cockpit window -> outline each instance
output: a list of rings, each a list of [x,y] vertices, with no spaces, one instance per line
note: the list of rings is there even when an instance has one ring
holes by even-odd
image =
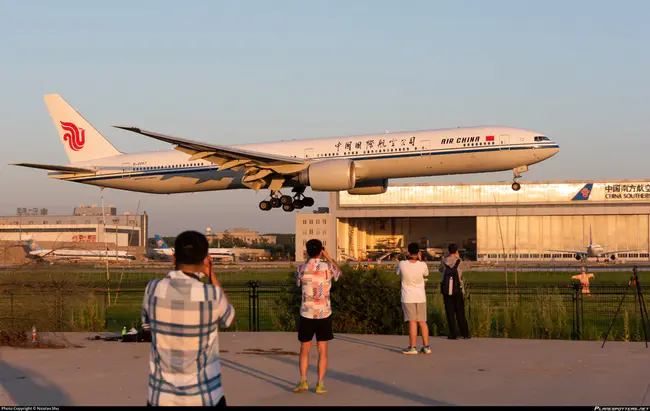
[[[535,136],[534,139],[534,141],[550,141],[550,139],[548,137],[544,136]]]

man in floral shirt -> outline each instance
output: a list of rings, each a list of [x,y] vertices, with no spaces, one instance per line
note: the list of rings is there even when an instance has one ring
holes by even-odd
[[[308,390],[307,374],[309,355],[312,340],[315,334],[317,342],[319,355],[318,368],[318,383],[315,392],[320,394],[326,392],[323,381],[327,366],[327,341],[334,339],[332,328],[330,293],[332,280],[338,280],[341,274],[340,268],[330,257],[319,240],[313,239],[306,242],[306,250],[310,260],[298,267],[297,276],[297,285],[302,287],[302,293],[298,331],[298,338],[301,343],[300,362],[300,367],[301,380],[293,392],[302,392]],[[326,261],[321,261],[322,256]]]

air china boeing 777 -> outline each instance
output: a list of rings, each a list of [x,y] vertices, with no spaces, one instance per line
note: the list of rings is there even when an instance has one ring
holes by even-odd
[[[346,191],[355,196],[386,193],[389,179],[505,171],[514,170],[513,191],[521,188],[517,181],[529,166],[548,159],[559,151],[559,146],[541,133],[510,127],[475,127],[389,133],[225,146],[168,136],[134,127],[114,126],[172,144],[175,148],[169,151],[126,154],[119,151],[57,93],[43,96],[70,162],[66,166],[20,163],[14,165],[47,170],[50,178],[130,191],[162,194],[237,189],[270,190],[270,198],[259,203],[262,210],[281,207],[286,211],[314,206],[314,199],[304,196],[305,188],[323,192]],[[282,188],[292,188],[293,196],[281,194]]]

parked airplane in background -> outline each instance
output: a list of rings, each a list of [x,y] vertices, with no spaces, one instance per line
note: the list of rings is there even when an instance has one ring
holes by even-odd
[[[589,243],[586,247],[586,251],[564,250],[547,250],[550,252],[571,253],[575,254],[575,259],[579,261],[587,262],[589,258],[597,258],[597,262],[601,258],[605,258],[609,257],[612,261],[616,260],[616,254],[621,253],[625,253],[637,251],[643,251],[641,250],[622,250],[610,251],[606,252],[604,251],[607,246],[593,243],[592,234],[592,229],[590,225]]]
[[[394,257],[397,259],[408,259],[408,247],[405,247],[402,243],[402,239],[399,239],[396,245],[388,249],[367,252],[367,259],[379,262],[385,259],[391,259]],[[431,247],[429,238],[427,234],[426,239],[426,244],[424,247],[420,246],[420,250],[422,253],[422,257],[424,261],[433,261],[441,259],[444,255],[444,250],[439,247]]]
[[[106,250],[69,249],[60,249],[48,250],[40,247],[35,240],[31,239],[24,242],[23,246],[28,256],[31,258],[39,260],[49,260],[47,259],[57,260],[136,260],[135,256],[124,251]]]
[[[235,260],[235,253],[229,249],[225,248],[209,248],[208,252],[210,256],[214,259],[223,260]],[[154,248],[154,251],[162,255],[170,257],[174,254],[174,249],[169,247],[163,239],[162,237],[156,234],[154,238],[157,248]]]
[[[162,194],[237,189],[270,190],[270,198],[259,203],[262,210],[281,207],[286,211],[314,206],[314,200],[303,195],[308,186],[314,191],[332,192],[345,191],[355,196],[386,193],[389,179],[489,172],[514,170],[513,190],[520,190],[519,179],[529,166],[550,158],[559,151],[559,145],[538,132],[508,127],[471,127],[391,133],[225,146],[173,137],[132,127],[115,126],[174,145],[173,150],[130,154],[120,152],[58,94],[49,94],[44,98],[69,159],[69,164],[64,166],[24,163],[14,165],[47,170],[50,178],[130,191]],[[282,188],[292,188],[293,196],[281,194]]]

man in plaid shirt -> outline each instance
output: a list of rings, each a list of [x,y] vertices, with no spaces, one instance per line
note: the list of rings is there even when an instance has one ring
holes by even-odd
[[[205,236],[199,232],[189,231],[180,234],[175,241],[174,263],[176,269],[163,278],[153,280],[147,285],[142,304],[142,321],[152,334],[148,391],[148,406],[209,406],[226,407],[226,402],[222,385],[221,368],[219,358],[218,327],[229,327],[234,319],[234,310],[212,270],[212,262],[208,254],[209,245]],[[201,277],[208,275],[211,284],[201,283]]]

